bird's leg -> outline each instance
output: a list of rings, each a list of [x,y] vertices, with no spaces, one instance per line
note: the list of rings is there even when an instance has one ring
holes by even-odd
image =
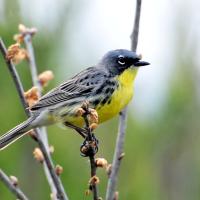
[[[93,133],[91,133],[92,137],[92,139],[91,141],[87,135],[86,137],[80,148],[81,154],[81,156],[86,157],[90,156],[91,155],[95,156],[94,155],[98,152],[98,145],[99,143],[98,138],[97,140]]]
[[[64,122],[64,125],[75,130],[77,132],[85,139],[87,135],[87,130],[85,128],[81,128],[74,125],[68,122]]]

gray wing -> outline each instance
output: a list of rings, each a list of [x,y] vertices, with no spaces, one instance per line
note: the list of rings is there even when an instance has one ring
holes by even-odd
[[[59,104],[65,102],[67,106],[68,101],[69,102],[77,101],[79,99],[83,99],[88,97],[93,94],[93,92],[103,84],[108,77],[108,74],[104,71],[103,70],[96,67],[90,67],[83,71],[78,74],[51,91],[46,94],[42,97],[40,99],[37,103],[30,108],[31,111],[35,111],[43,108]]]

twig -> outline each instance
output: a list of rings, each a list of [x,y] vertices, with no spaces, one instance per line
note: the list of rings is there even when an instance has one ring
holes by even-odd
[[[0,178],[2,181],[8,188],[17,198],[17,199],[22,200],[28,200],[28,196],[27,198],[26,196],[17,185],[13,184],[13,183],[7,175],[0,169]]]
[[[140,18],[141,8],[142,0],[136,0],[135,18],[134,23],[133,30],[131,36],[131,49],[132,51],[136,51],[137,46],[138,42],[139,30],[139,26]]]
[[[60,179],[55,172],[55,168],[52,160],[49,154],[49,151],[47,150],[45,145],[42,139],[41,138],[41,134],[38,133],[38,129],[40,128],[35,129],[37,130],[36,135],[37,133],[37,139],[38,145],[43,154],[45,163],[45,166],[44,166],[47,177],[48,180],[51,187],[53,193],[54,191],[57,192],[52,194],[56,194],[57,198],[60,200],[68,200],[68,198],[65,192],[64,188]],[[53,188],[55,189],[52,189]]]
[[[90,188],[93,193],[93,200],[98,200],[98,192],[97,185],[94,180],[96,177],[96,173],[97,167],[95,161],[95,157],[94,157],[97,152],[98,151],[94,148],[98,148],[97,145],[97,141],[95,137],[94,136],[91,131],[90,124],[88,117],[88,116],[90,113],[89,108],[89,104],[86,103],[83,107],[84,111],[85,109],[85,114],[84,112],[83,116],[85,123],[87,132],[87,136],[84,142],[83,147],[84,145],[87,149],[86,153],[85,151],[85,156],[89,156],[90,163],[91,169],[91,175],[90,184]]]
[[[91,149],[91,153],[89,155],[90,164],[91,168],[91,178],[95,176],[96,176],[96,169],[97,169],[94,156],[95,155],[95,151],[93,145],[92,147],[92,143],[90,147]],[[93,193],[93,198],[94,200],[98,200],[98,194],[97,185],[95,184],[91,184],[91,188]],[[85,119],[86,125],[88,132],[88,140],[89,142],[93,142],[93,140],[90,127],[89,128],[88,118],[86,117]]]
[[[24,36],[24,42],[26,46],[26,48],[28,52],[28,59],[30,67],[32,80],[33,84],[33,85],[37,87],[39,92],[39,96],[41,96],[42,88],[38,78],[38,75],[37,68],[35,60],[34,51],[32,43],[32,35],[29,33],[25,33]]]
[[[28,117],[30,113],[29,112],[27,108],[28,108],[28,105],[25,99],[24,94],[24,90],[18,74],[14,65],[11,60],[6,59],[7,50],[1,37],[0,40],[0,50],[7,65],[14,82],[15,85],[18,92],[19,97],[21,101],[21,102],[23,105],[25,112],[27,115]]]
[[[40,148],[44,156],[44,161],[46,166],[47,166],[50,176],[51,174],[51,180],[47,175],[50,186],[56,188],[56,190],[57,198],[61,200],[68,200],[68,198],[65,192],[62,184],[59,178],[56,174],[55,172],[53,163],[46,147],[41,138],[39,133],[37,132],[41,131],[39,129],[35,129],[35,132],[37,136],[37,141]],[[24,90],[21,82],[17,72],[13,63],[12,62],[12,61],[6,59],[7,50],[2,39],[0,37],[0,49],[7,64],[10,72],[13,79],[21,100],[23,106],[28,117],[30,116],[30,113],[28,109],[27,110],[27,105],[26,101],[24,97]]]
[[[106,194],[106,200],[112,200],[114,199],[114,195],[116,190],[116,186],[118,177],[119,167],[120,169],[121,160],[120,158],[123,152],[123,148],[125,139],[126,123],[127,119],[127,107],[120,112],[119,120],[118,133],[114,155],[112,164],[111,173],[108,182]],[[131,49],[132,51],[136,51],[137,44],[138,42],[139,24],[141,7],[142,0],[136,0],[135,18],[133,31],[131,35]]]

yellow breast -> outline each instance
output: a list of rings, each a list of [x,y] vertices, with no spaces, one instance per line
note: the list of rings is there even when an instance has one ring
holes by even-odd
[[[133,84],[137,73],[137,69],[132,68],[128,68],[130,69],[125,70],[122,74],[116,77],[116,79],[119,83],[119,86],[113,94],[111,100],[112,101],[108,104],[106,104],[98,109],[97,110],[99,117],[99,123],[101,123],[113,117],[119,113],[130,101],[132,99],[133,93]]]
[[[119,87],[116,89],[112,95],[111,100],[108,104],[108,102],[103,105],[99,104],[96,109],[98,113],[99,120],[99,124],[110,119],[115,116],[129,103],[132,98],[133,94],[133,84],[137,73],[137,69],[132,68],[128,68],[130,69],[125,70],[122,74],[116,77],[116,79],[119,83]],[[66,116],[64,121],[67,121],[75,125],[80,127],[84,126],[84,122],[82,117],[72,116]],[[78,109],[73,109],[76,110]]]

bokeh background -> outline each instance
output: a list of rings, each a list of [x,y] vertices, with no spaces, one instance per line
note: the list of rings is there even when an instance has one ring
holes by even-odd
[[[129,113],[125,149],[126,155],[121,165],[118,187],[120,199],[127,200],[200,200],[200,194],[200,61],[199,56],[200,50],[199,46],[200,38],[200,16],[199,12],[200,0],[177,0],[173,1],[163,0],[156,0],[148,1],[143,0],[138,52],[143,54],[144,60],[149,61],[152,65],[141,68],[136,81],[134,101],[129,105]],[[39,72],[49,69],[55,73],[55,78],[48,87],[45,92],[68,78],[85,67],[95,64],[107,50],[119,48],[130,48],[130,35],[133,25],[135,5],[135,0],[108,0],[56,0],[0,0],[0,34],[7,46],[13,43],[13,36],[17,31],[18,24],[22,23],[30,27],[36,27],[39,31],[33,39],[37,64]],[[87,188],[89,176],[89,164],[85,158],[79,156],[79,147],[82,139],[70,130],[65,130],[53,125],[48,130],[49,142],[56,148],[53,156],[54,162],[63,166],[64,172],[61,177],[69,198],[74,200],[83,199],[88,200],[92,197],[85,197],[84,193]],[[41,165],[33,159],[32,153],[36,144],[27,136],[0,153],[0,167],[8,174],[16,175],[19,179],[21,188],[33,200],[40,200],[49,199],[50,191]],[[13,83],[2,57],[0,57],[0,133],[2,134],[26,118]],[[113,154],[117,130],[117,117],[101,126],[97,131],[97,136],[100,141],[100,147],[97,157],[104,157],[111,163]],[[26,91],[31,87],[30,76],[26,61],[17,66]],[[97,174],[100,178],[100,195],[104,198],[107,181],[105,170],[99,169]],[[0,200],[11,200],[15,198],[0,181]]]

